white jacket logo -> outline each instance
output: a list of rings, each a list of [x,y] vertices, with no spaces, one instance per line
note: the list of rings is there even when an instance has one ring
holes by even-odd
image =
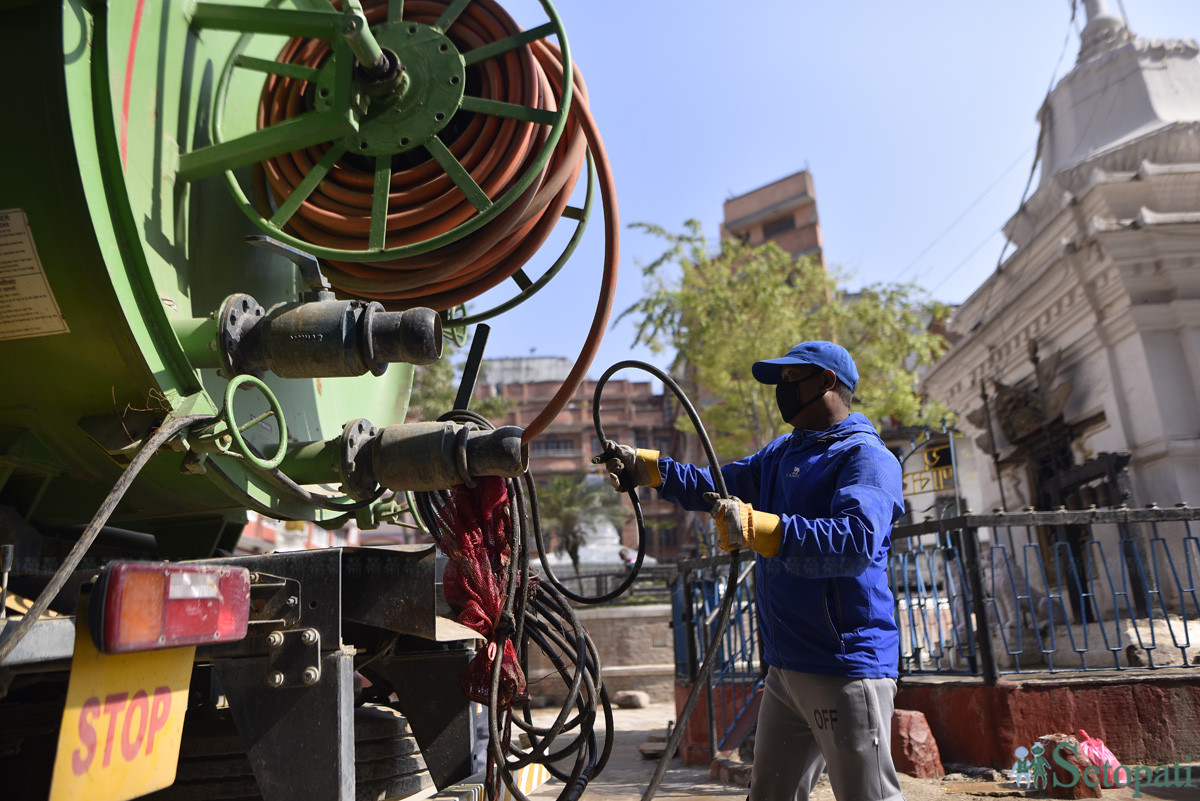
[[[794,466],[788,477],[793,478],[799,478],[800,474],[800,469],[798,465]]]

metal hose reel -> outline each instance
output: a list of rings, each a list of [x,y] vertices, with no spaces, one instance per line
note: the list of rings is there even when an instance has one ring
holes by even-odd
[[[193,29],[241,32],[220,77],[212,100],[211,144],[181,155],[179,177],[188,181],[222,173],[241,210],[270,237],[319,257],[329,281],[341,296],[381,302],[388,310],[425,306],[441,311],[455,307],[512,277],[521,301],[545,283],[574,248],[590,211],[590,196],[583,210],[567,205],[590,150],[572,107],[587,96],[571,65],[566,37],[552,4],[541,2],[548,21],[524,32],[494,0],[416,0],[366,3],[348,0],[338,8],[299,11],[274,5],[265,10],[198,2],[192,20]],[[540,279],[530,279],[521,269],[564,216],[577,224],[565,253]],[[257,109],[247,110],[244,98],[251,89],[258,95]]]

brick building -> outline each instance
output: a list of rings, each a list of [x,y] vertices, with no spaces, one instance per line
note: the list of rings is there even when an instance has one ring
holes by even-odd
[[[589,460],[601,450],[593,425],[594,380],[585,380],[562,412],[530,446],[529,470],[540,484],[555,476],[600,475],[600,469]],[[493,421],[498,425],[526,426],[542,411],[561,385],[573,365],[570,359],[555,357],[489,359],[482,365],[476,393],[480,399],[500,395],[512,404],[505,418]],[[673,408],[662,392],[655,393],[652,383],[613,378],[605,384],[601,407],[601,420],[606,436],[621,443],[671,453],[678,435],[672,426]],[[686,540],[675,521],[672,506],[658,499],[655,491],[643,488],[639,495],[648,531],[647,554],[661,560],[672,560]],[[624,547],[636,547],[636,526],[631,519],[621,534]]]
[[[806,169],[743,194],[726,200],[723,207],[724,218],[721,228],[721,239],[735,237],[752,246],[772,240],[784,251],[794,256],[813,256],[821,266],[825,266],[812,176]]]

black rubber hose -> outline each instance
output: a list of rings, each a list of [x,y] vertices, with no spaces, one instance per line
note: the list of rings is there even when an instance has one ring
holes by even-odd
[[[514,724],[531,737],[531,747],[529,751],[509,760],[508,765],[514,770],[533,762],[551,762],[561,759],[578,749],[574,742],[554,753],[547,754],[548,747],[560,734],[585,724],[586,712],[575,715],[568,720],[562,719],[574,704],[564,704],[560,715],[550,727],[535,727],[530,719],[514,718]],[[539,625],[531,624],[530,638],[543,650],[564,681],[575,684],[571,694],[571,698],[579,698],[579,688],[584,688],[585,673],[577,668],[574,674],[569,674],[570,664],[552,647],[556,644],[552,635]],[[587,676],[587,691],[594,692],[593,680]],[[561,638],[556,642],[560,647],[566,644]]]
[[[515,720],[518,727],[529,734],[536,752],[544,752],[549,744],[535,740],[539,735],[554,739],[561,732],[580,727],[583,734],[594,725],[594,702],[598,693],[606,698],[606,692],[603,687],[594,645],[576,620],[572,620],[574,627],[569,633],[559,622],[554,629],[545,621],[554,622],[554,618],[544,606],[539,606],[539,614],[547,620],[531,623],[532,636],[558,671],[561,677],[570,687],[570,692],[556,721],[548,729],[534,726],[527,712],[525,721]],[[603,769],[611,749],[611,724],[608,724],[604,752],[597,762],[596,773]],[[568,720],[564,720],[569,709],[575,704],[576,697],[587,700],[586,707],[581,706],[581,713]],[[585,657],[574,659],[575,673],[568,676],[566,661],[561,658],[560,653],[571,653]],[[578,747],[578,739],[558,752],[550,754],[546,761],[553,762]],[[606,719],[611,716],[611,707],[605,702]],[[569,610],[560,598],[556,603]],[[573,648],[567,637],[572,637],[576,644]],[[546,766],[554,773],[553,766]]]
[[[46,586],[24,616],[0,643],[0,663],[5,659],[46,611],[50,604],[62,589],[137,476],[162,445],[187,428],[201,421],[208,421],[212,419],[210,415],[185,415],[164,422],[147,440],[130,462],[86,528],[67,555]]]
[[[505,648],[513,631],[498,627],[498,636],[495,640],[497,650],[493,659],[489,698],[489,733],[490,761],[510,790],[519,793],[509,771],[500,769],[506,761],[505,749],[511,729],[509,709],[501,710],[499,706],[499,693]],[[519,576],[519,552],[524,549],[523,530],[516,512],[515,485],[513,481],[508,481],[510,516],[513,535],[511,545],[505,598],[501,613],[501,623],[512,618],[513,609],[518,582],[525,576]],[[501,741],[499,729],[499,720],[502,713],[506,717],[505,736]],[[487,786],[488,798],[494,797],[494,782],[488,781]]]
[[[585,596],[569,590],[555,575],[549,564],[541,529],[536,497],[536,493],[531,493],[531,500],[534,525],[534,539],[544,577],[555,590],[565,597],[575,602],[587,605],[606,603],[619,597],[631,586],[638,576],[645,556],[646,549],[645,526],[641,508],[635,493],[630,493],[634,508],[637,529],[639,533],[637,555],[626,576],[619,586],[601,596]]]
[[[537,746],[533,751],[544,753],[550,741],[564,731],[570,730],[584,722],[583,714],[567,719],[568,710],[574,705],[582,690],[586,690],[586,695],[594,697],[595,677],[588,673],[593,664],[582,659],[565,660],[561,654],[587,654],[586,638],[577,621],[571,621],[576,625],[569,631],[561,621],[554,620],[551,613],[539,599],[534,605],[535,610],[542,619],[527,622],[530,637],[544,652],[568,687],[567,696],[559,715],[549,727],[538,727],[533,725],[532,720],[517,721],[519,728],[533,735],[547,738],[546,744]],[[568,674],[569,665],[574,665],[574,672]]]
[[[263,476],[275,484],[278,488],[299,498],[305,502],[327,511],[350,513],[365,508],[381,498],[388,488],[382,487],[377,488],[372,497],[356,501],[339,502],[332,499],[309,491],[289,477],[277,467],[262,471]],[[251,443],[247,442],[246,446],[249,451],[260,458],[264,458],[262,452]],[[341,520],[348,519],[344,516],[336,519]]]
[[[263,474],[274,482],[282,489],[310,504],[327,511],[348,513],[360,510],[369,506],[380,499],[387,490],[383,487],[378,487],[371,497],[356,501],[340,502],[309,491],[289,477],[278,468],[274,468]]]
[[[544,583],[529,591],[529,601],[539,616],[568,620],[573,637],[561,623],[556,629],[541,621],[528,621],[522,613],[518,627],[524,626],[517,653],[525,652],[530,639],[544,651],[570,690],[556,721],[545,730],[533,726],[526,709],[524,724],[508,712],[503,739],[500,730],[500,713],[497,707],[503,642],[499,641],[497,657],[493,664],[489,710],[490,764],[516,800],[527,801],[511,777],[511,772],[541,757],[548,763],[575,753],[575,764],[569,775],[547,763],[548,771],[566,784],[557,801],[573,801],[581,796],[591,778],[601,772],[611,752],[614,726],[610,701],[600,677],[600,664],[595,648],[564,598],[588,605],[616,599],[635,582],[644,559],[646,547],[645,525],[636,490],[628,491],[638,526],[638,555],[627,576],[615,590],[594,598],[571,592],[558,581],[549,565],[541,530],[534,483],[528,471],[523,475],[524,493],[513,480],[508,482],[514,537],[506,612],[512,611],[516,574],[523,576],[522,590],[531,586],[525,559],[524,522],[529,519],[544,575]],[[696,410],[677,383],[667,374],[651,364],[627,359],[610,367],[597,382],[593,402],[593,421],[600,443],[606,442],[600,417],[602,389],[613,374],[626,368],[641,369],[657,377],[677,398],[698,434],[711,467],[712,480],[721,498],[730,497],[716,455]],[[642,800],[648,801],[654,796],[679,745],[702,689],[707,686],[719,648],[710,647]],[[731,553],[729,578],[715,624],[713,643],[719,640],[727,628],[740,574],[740,551]],[[440,517],[432,500],[436,497],[444,504],[449,498],[446,493],[417,493],[416,512],[440,544]],[[510,760],[504,750],[513,722],[530,735],[531,751]],[[596,759],[595,714],[598,702],[605,714],[606,732],[603,752]],[[438,419],[472,422],[485,428],[493,427],[488,420],[472,412],[453,411]],[[552,742],[564,732],[576,728],[581,729],[575,740],[547,755]],[[567,661],[554,652],[556,648],[575,664],[575,673],[568,676]],[[496,783],[487,781],[488,798],[494,798]],[[579,714],[567,721],[569,710],[577,706]],[[543,593],[553,606],[544,602]]]
[[[566,663],[557,654],[571,653],[576,672],[571,678],[571,690],[554,724],[545,733],[545,740],[536,740],[536,728],[531,735],[532,750],[512,760],[504,751],[512,723],[523,729],[535,729],[523,724],[509,712],[503,737],[500,732],[498,712],[493,712],[498,702],[499,668],[493,663],[489,720],[492,764],[503,768],[498,774],[512,796],[519,801],[525,801],[526,797],[516,786],[511,773],[532,761],[541,761],[552,775],[565,782],[558,801],[578,800],[592,778],[602,770],[610,754],[613,737],[611,705],[601,682],[598,658],[593,644],[570,607],[561,597],[556,598],[552,587],[539,587],[530,602],[542,620],[526,620],[526,632],[551,660],[565,680]],[[603,751],[597,756],[597,743],[594,730],[597,702],[605,711],[606,733]],[[560,734],[578,726],[579,734],[568,745],[537,759],[536,754],[544,754]],[[574,765],[569,774],[559,770],[553,763],[571,755],[575,755]],[[567,716],[573,706],[580,712],[568,721]],[[546,621],[556,621],[552,627]]]
[[[694,684],[679,715],[679,719],[668,741],[666,748],[642,797],[643,801],[652,799],[668,768],[670,762],[677,750],[688,722],[700,695],[700,690],[707,687],[716,656],[723,649],[710,645]],[[715,635],[709,643],[716,643],[723,637],[729,622],[731,610],[736,593],[739,575],[740,556],[738,550],[731,553],[730,574],[726,591],[715,624]]]
[[[672,392],[683,408],[700,439],[709,462],[712,480],[721,498],[730,497],[714,450],[696,410],[677,383],[666,373],[653,365],[635,360],[624,360],[608,368],[597,383],[593,405],[593,420],[597,435],[602,445],[606,442],[601,421],[600,398],[604,384],[617,371],[628,368],[644,370],[655,376]],[[652,798],[661,782],[685,732],[687,723],[699,698],[701,689],[706,687],[717,655],[722,649],[710,646],[664,752],[642,798],[647,801]],[[730,571],[726,589],[716,621],[715,636],[710,642],[717,642],[725,633],[737,590],[740,571],[740,550],[731,553]],[[628,491],[631,501],[641,514],[635,488]],[[639,551],[644,549],[645,530],[639,530]],[[632,583],[632,575],[623,587]]]

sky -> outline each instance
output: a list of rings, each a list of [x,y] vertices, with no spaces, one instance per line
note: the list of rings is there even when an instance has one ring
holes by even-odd
[[[635,358],[665,367],[671,358],[634,345],[635,325],[615,318],[645,293],[641,267],[663,253],[664,242],[628,226],[647,221],[677,232],[693,217],[715,244],[724,201],[806,168],[812,173],[827,263],[847,275],[846,289],[874,283],[915,282],[937,301],[960,303],[994,271],[1006,244],[1000,229],[1017,208],[1033,165],[1038,128],[1035,115],[1047,92],[1074,64],[1087,14],[1081,0],[1073,23],[1071,0],[925,0],[921,2],[777,0],[719,4],[710,0],[562,0],[556,5],[612,166],[620,218],[620,268],[612,318],[588,376],[595,378],[619,360]],[[540,294],[492,321],[485,357],[558,356],[577,359],[592,320],[602,267],[602,224],[597,210],[581,245],[560,274]],[[1200,38],[1200,0],[1107,0],[1141,38]],[[530,28],[546,19],[535,0],[499,0],[521,25]],[[475,300],[471,309],[481,311],[514,294],[510,284]],[[525,270],[536,277],[559,253],[546,246]],[[625,373],[632,380],[650,380],[648,375]]]

